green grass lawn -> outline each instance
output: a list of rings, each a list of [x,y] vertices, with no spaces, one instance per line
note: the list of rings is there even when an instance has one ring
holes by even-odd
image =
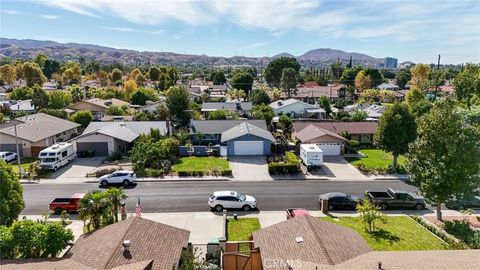
[[[365,229],[364,225],[358,217],[343,217],[336,221],[330,217],[324,217],[321,219],[334,223],[356,230],[367,242],[372,249],[378,251],[390,251],[413,250],[442,250],[447,248],[445,243],[412,219],[404,216],[398,217],[387,217],[388,221],[387,224],[378,223],[379,230],[374,233],[368,233]]]
[[[260,229],[260,224],[258,218],[238,218],[238,220],[234,220],[233,218],[229,218],[227,227],[228,231],[228,241],[246,241],[251,240],[252,233]]]
[[[393,161],[393,157],[391,153],[387,153],[380,149],[362,149],[359,151],[368,157],[358,158],[346,157],[345,159],[353,165],[357,165],[359,163],[364,163],[367,167],[372,168],[387,168]],[[404,166],[406,162],[406,158],[402,155],[398,157],[398,164]]]
[[[24,173],[30,169],[29,166],[34,162],[38,160],[37,158],[33,158],[23,157],[25,158],[21,158],[21,163],[22,173]],[[17,161],[13,161],[15,162],[10,162],[13,172],[18,174],[18,168]],[[46,177],[50,176],[52,172],[50,171],[44,171],[43,174],[39,175],[42,177]],[[36,176],[34,175],[30,176],[32,177],[32,178]]]
[[[177,163],[173,167],[173,172],[184,171],[201,171],[205,172],[229,170],[229,163],[226,159],[215,157],[183,157],[178,159]]]

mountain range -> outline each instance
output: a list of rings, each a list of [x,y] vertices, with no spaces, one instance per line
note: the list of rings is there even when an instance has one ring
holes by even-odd
[[[359,64],[367,66],[375,66],[384,62],[383,58],[376,58],[362,53],[350,52],[325,48],[311,50],[299,56],[294,56],[288,53],[284,53],[278,54],[272,57],[247,57],[243,56],[223,57],[202,55],[182,54],[170,52],[157,52],[120,49],[89,44],[67,43],[60,43],[52,41],[44,41],[28,39],[19,40],[19,39],[0,38],[0,57],[9,57],[13,59],[32,59],[37,55],[42,53],[53,59],[60,61],[67,61],[69,60],[78,61],[81,56],[87,61],[95,60],[104,64],[118,62],[127,65],[133,65],[152,64],[182,66],[190,65],[199,66],[203,65],[224,66],[246,65],[259,67],[267,65],[272,59],[283,56],[292,57],[296,57],[302,66],[326,66],[339,61],[347,64],[351,56],[353,64]]]

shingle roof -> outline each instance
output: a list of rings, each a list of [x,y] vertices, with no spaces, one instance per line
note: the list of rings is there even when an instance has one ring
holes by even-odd
[[[111,269],[122,265],[136,263],[148,260],[153,260],[153,265],[152,269],[170,269],[178,264],[181,254],[183,248],[187,246],[190,232],[185,230],[137,217],[132,217],[128,219],[108,226],[91,233],[81,236],[67,254],[74,260],[90,267],[98,269]],[[124,240],[131,240],[130,253],[125,255],[122,244]]]
[[[377,122],[326,122],[304,121],[295,121],[293,122],[295,132],[299,133],[303,129],[312,124],[316,126],[333,132],[338,134],[346,130],[349,134],[374,134],[376,130],[377,126]]]
[[[271,103],[270,105],[274,110],[277,109],[292,105],[292,104],[296,103],[300,103],[306,108],[318,109],[322,110],[324,110],[314,105],[310,104],[292,98],[282,101],[276,101]]]
[[[252,109],[252,105],[253,106],[251,102],[206,102],[202,103],[202,111],[210,111],[217,110],[234,111],[241,110],[245,111],[249,111]]]
[[[35,106],[31,103],[31,99],[27,100],[21,100],[17,101],[17,103],[10,105],[10,110],[13,111],[35,111]]]
[[[167,126],[167,122],[163,121],[134,121],[132,122],[91,122],[80,137],[84,137],[93,134],[97,133],[106,135],[115,138],[128,142],[132,142],[134,140],[142,134],[149,134],[151,129],[159,129],[161,134],[167,134],[168,130]]]
[[[333,265],[341,263],[371,251],[371,249],[366,242],[358,233],[351,229],[344,227],[310,216],[301,216],[264,228],[253,233],[253,239],[255,243],[255,247],[259,247],[262,260],[264,262],[264,269],[288,269],[287,265],[278,264],[271,268],[272,264],[265,263],[274,260],[295,261],[299,260],[320,265]]]
[[[329,136],[331,136],[340,140],[346,141],[348,140],[334,132],[319,127],[312,124],[309,125],[298,132],[295,132],[295,138],[296,138],[302,142],[307,142],[313,139],[328,135]]]
[[[249,123],[244,122],[223,132],[221,136],[221,141],[222,143],[237,138],[247,135],[251,135],[268,140],[272,142],[276,142],[273,136],[268,130],[260,128],[256,126]]]
[[[296,98],[301,98],[312,97],[317,98],[323,96],[331,97],[336,98],[338,97],[338,91],[345,87],[342,85],[338,85],[334,86],[319,86],[307,87],[309,86],[301,87],[297,88],[296,94],[292,96]]]
[[[220,134],[229,129],[242,123],[246,122],[262,129],[268,130],[267,128],[265,120],[192,120],[190,124],[191,130],[192,128],[192,133],[199,132],[206,134]]]
[[[55,135],[81,126],[79,124],[63,119],[59,118],[46,114],[42,113],[38,113],[23,117],[17,118],[15,119],[24,123],[22,123],[17,125],[17,134],[19,138],[32,142],[36,142]],[[11,136],[15,136],[14,126],[11,126],[0,129],[0,134],[6,134]]]

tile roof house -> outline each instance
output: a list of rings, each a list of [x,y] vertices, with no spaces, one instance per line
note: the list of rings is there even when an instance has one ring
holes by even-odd
[[[35,269],[39,270],[48,269],[81,269],[90,270],[97,269],[128,270],[150,269],[155,270],[176,269],[179,265],[182,250],[187,247],[190,232],[185,230],[138,217],[132,217],[126,220],[118,222],[100,229],[91,233],[82,235],[74,244],[72,248],[64,255],[68,259],[58,260],[20,260],[24,263],[14,263],[14,261],[10,261],[0,267],[3,269]],[[125,251],[123,244],[124,240],[129,240],[131,244],[128,251]]]
[[[131,105],[127,102],[114,98],[109,99],[105,100],[98,98],[93,98],[85,100],[84,100],[74,104],[70,105],[68,108],[76,111],[83,110],[87,110],[91,111],[94,116],[94,118],[98,120],[102,118],[105,113],[107,108],[112,105],[117,106],[129,106]]]
[[[169,123],[165,121],[130,121],[128,122],[91,122],[87,127],[82,134],[74,139],[76,143],[76,148],[78,152],[87,151],[92,151],[99,156],[107,156],[115,152],[126,152],[130,147],[132,142],[142,134],[149,134],[151,129],[158,129],[162,135],[166,135],[170,133]]]
[[[325,110],[315,105],[309,104],[299,100],[291,98],[291,99],[275,101],[270,104],[276,115],[288,115],[294,118],[308,118],[312,117],[319,118],[325,118]]]
[[[266,155],[270,154],[271,146],[275,141],[272,135],[268,130],[264,120],[192,120],[190,123],[190,132],[192,135],[196,133],[203,133],[201,144],[219,144],[225,147],[225,154],[230,156],[233,155]]]
[[[345,149],[345,144],[348,140],[334,132],[317,126],[313,124],[311,124],[298,131],[294,131],[291,137],[297,140],[303,144],[317,144],[323,152],[323,155],[339,155],[344,153]]]
[[[202,105],[201,111],[205,118],[208,118],[208,114],[212,111],[223,110],[227,112],[234,113],[239,114],[237,115],[243,116],[243,115],[247,116],[251,115],[251,111],[253,106],[251,102],[203,102]]]
[[[321,86],[310,84],[305,83],[305,84],[297,86],[296,94],[292,94],[292,98],[303,101],[307,103],[311,103],[316,104],[320,98],[320,97],[325,96],[333,100],[342,99],[346,97],[346,89],[344,85],[335,85]],[[282,99],[288,98],[286,96],[282,96]]]
[[[70,139],[76,135],[79,124],[43,113],[39,113],[23,117],[16,118],[17,126],[17,132],[20,155],[27,157],[37,157],[40,151],[58,142],[63,142]],[[13,125],[6,124],[8,125],[2,125],[0,129],[0,151],[9,151],[16,152],[15,139],[15,131]]]

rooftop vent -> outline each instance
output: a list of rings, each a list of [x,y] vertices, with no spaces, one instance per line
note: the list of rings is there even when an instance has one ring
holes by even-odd
[[[129,250],[131,245],[131,241],[129,240],[124,240],[122,243],[123,249],[124,247],[124,252],[128,252],[131,250]]]
[[[295,238],[295,239],[297,243],[301,243],[305,241],[304,240],[302,236],[299,236]]]

